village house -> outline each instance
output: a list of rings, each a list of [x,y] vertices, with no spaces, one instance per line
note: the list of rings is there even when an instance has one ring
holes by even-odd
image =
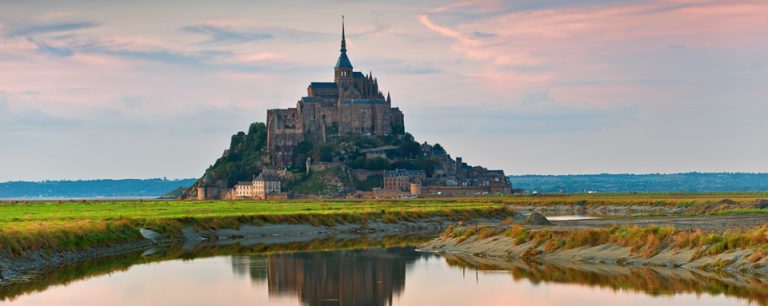
[[[281,181],[279,177],[270,171],[264,171],[252,181],[242,181],[237,183],[229,192],[229,197],[237,199],[265,199],[271,195],[281,193]]]
[[[413,170],[398,169],[390,171],[384,171],[383,178],[383,187],[385,190],[404,191],[410,192],[411,187],[411,183],[419,183],[426,178],[426,173],[422,170]]]

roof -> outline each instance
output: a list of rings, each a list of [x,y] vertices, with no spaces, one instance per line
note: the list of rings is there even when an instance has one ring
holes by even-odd
[[[353,72],[352,76],[355,78],[365,78],[364,74],[361,72],[356,71],[354,72]]]
[[[353,68],[353,67],[345,51],[342,51],[340,55],[335,66],[335,68]]]
[[[385,104],[387,100],[381,99],[344,99],[343,102],[345,104]]]
[[[413,170],[399,169],[395,169],[397,170],[388,171],[390,170],[385,170],[383,176],[386,177],[400,177],[421,176],[426,176],[424,170]]]
[[[336,83],[332,82],[311,82],[309,86],[309,87],[321,89],[336,89],[338,88]]]
[[[302,97],[301,100],[302,102],[307,103],[315,103],[320,102],[323,100],[319,97]]]
[[[264,171],[258,175],[254,181],[280,181],[279,177],[269,172]]]

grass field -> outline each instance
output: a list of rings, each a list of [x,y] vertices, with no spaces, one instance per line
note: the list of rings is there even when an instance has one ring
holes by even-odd
[[[0,202],[0,253],[22,254],[30,250],[43,249],[75,249],[105,245],[116,242],[135,240],[141,238],[137,228],[145,227],[170,235],[179,235],[183,226],[192,226],[203,229],[236,228],[241,224],[288,223],[300,223],[331,226],[338,223],[365,223],[372,219],[390,222],[440,216],[455,220],[484,216],[498,216],[508,213],[504,206],[511,205],[658,205],[684,207],[710,204],[727,199],[743,207],[732,211],[736,213],[753,213],[765,211],[743,208],[760,199],[768,199],[768,193],[711,193],[669,194],[650,194],[541,195],[537,196],[485,196],[458,198],[433,198],[398,200],[293,200],[271,201],[38,201],[20,201]],[[728,210],[718,212],[727,215]]]
[[[753,193],[639,193],[631,194],[627,193],[615,194],[551,194],[534,196],[526,195],[512,195],[494,198],[491,196],[479,198],[468,198],[467,201],[473,202],[482,201],[510,205],[555,205],[560,204],[573,205],[577,204],[592,205],[654,205],[677,206],[692,206],[712,203],[728,199],[740,204],[751,204],[758,200],[764,199],[768,199],[768,192],[755,192]]]
[[[0,204],[0,252],[17,255],[40,249],[68,250],[107,245],[113,243],[140,239],[139,227],[149,228],[171,236],[180,235],[182,227],[189,226],[205,229],[236,228],[243,224],[286,223],[300,223],[331,226],[338,223],[365,223],[372,219],[393,222],[439,216],[455,220],[477,217],[501,216],[507,212],[503,205],[484,202],[446,202],[430,200],[392,201],[289,201],[133,201],[111,202],[90,201],[30,202],[8,202]]]
[[[409,214],[417,217],[421,214],[439,214],[459,211],[495,208],[499,208],[503,205],[481,201],[469,201],[462,203],[452,201],[428,200],[410,200],[408,201],[138,201],[104,202],[95,201],[87,202],[48,202],[8,203],[0,204],[0,230],[23,230],[41,226],[65,225],[79,222],[92,221],[141,220],[146,221],[200,219],[230,217],[264,217],[265,222],[272,218],[278,221],[282,217],[295,217],[300,219],[308,215],[331,216],[362,215]]]

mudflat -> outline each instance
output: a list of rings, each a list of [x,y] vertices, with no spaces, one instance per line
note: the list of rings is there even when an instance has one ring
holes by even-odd
[[[752,214],[750,215],[711,215],[689,216],[664,216],[642,217],[620,218],[609,218],[578,220],[560,221],[551,221],[553,228],[562,229],[569,229],[592,228],[616,226],[671,226],[683,230],[693,230],[700,229],[706,232],[716,232],[728,230],[746,230],[768,224],[768,214]]]

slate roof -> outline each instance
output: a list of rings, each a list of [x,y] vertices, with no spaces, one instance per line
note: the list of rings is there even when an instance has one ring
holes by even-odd
[[[343,102],[345,104],[385,104],[387,100],[381,99],[344,99]]]
[[[311,82],[310,87],[314,88],[323,89],[337,89],[337,84],[333,82]]]
[[[340,56],[339,57],[335,66],[335,68],[353,68],[353,67],[346,53],[347,52],[341,52]]]
[[[386,177],[400,177],[421,176],[426,176],[424,170],[411,170],[401,169],[398,169],[394,170],[385,170],[383,176]]]
[[[264,171],[259,174],[254,181],[280,181],[279,177],[271,173]]]

